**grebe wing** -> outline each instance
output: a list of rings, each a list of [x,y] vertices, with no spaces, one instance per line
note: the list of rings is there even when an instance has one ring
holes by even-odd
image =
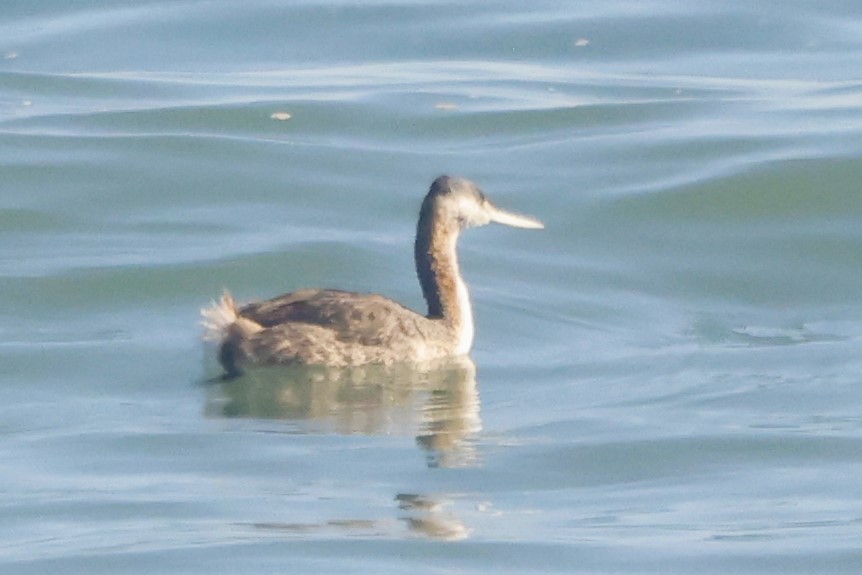
[[[288,324],[308,324],[330,329],[340,341],[351,341],[368,345],[378,345],[396,332],[415,331],[419,324],[427,322],[425,317],[394,301],[378,294],[366,294],[328,289],[306,289],[280,296],[269,300],[247,304],[240,309],[239,314],[268,329]]]

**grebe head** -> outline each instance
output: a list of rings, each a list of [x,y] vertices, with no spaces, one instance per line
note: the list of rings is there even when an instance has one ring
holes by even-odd
[[[538,220],[532,217],[506,211],[496,207],[484,194],[477,185],[467,179],[442,176],[434,181],[423,203],[422,215],[433,213],[441,223],[455,223],[459,229],[486,225],[492,222],[520,228],[543,229],[544,225]]]

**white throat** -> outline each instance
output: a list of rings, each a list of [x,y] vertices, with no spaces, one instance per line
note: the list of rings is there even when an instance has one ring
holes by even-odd
[[[468,354],[472,346],[475,331],[472,311],[472,307],[468,290],[466,285],[462,279],[458,276],[457,285],[457,305],[459,309],[460,323],[458,327],[456,352],[459,356]]]

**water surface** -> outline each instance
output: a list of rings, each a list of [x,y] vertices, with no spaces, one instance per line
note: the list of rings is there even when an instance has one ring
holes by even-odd
[[[439,573],[859,573],[860,567],[862,440],[859,343],[862,332],[862,194],[862,15],[856,2],[583,2],[565,7],[553,2],[282,2],[6,2],[0,16],[0,313],[0,469],[3,479],[0,564],[9,573]],[[435,374],[356,373],[346,378],[266,371],[236,382],[208,383],[218,368],[198,340],[198,309],[228,286],[239,299],[261,298],[311,285],[380,292],[421,310],[421,296],[412,269],[412,237],[419,203],[432,179],[443,172],[468,176],[504,207],[537,215],[547,226],[543,233],[493,227],[464,234],[461,253],[477,316],[474,366],[454,366]]]

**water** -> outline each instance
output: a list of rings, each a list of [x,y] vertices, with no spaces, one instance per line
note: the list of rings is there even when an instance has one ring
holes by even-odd
[[[0,344],[1,565],[4,573],[662,573],[857,573],[862,569],[862,433],[859,344],[862,333],[862,193],[862,15],[857,2],[533,2],[252,2],[5,2],[0,13]],[[342,381],[324,375],[263,372],[236,383],[210,384],[214,363],[198,341],[197,310],[226,287],[245,300],[313,285],[382,292],[418,309],[423,304],[412,271],[411,241],[421,195],[440,172],[469,176],[503,207],[536,215],[548,225],[542,233],[494,227],[470,232],[462,240],[462,260],[478,315],[474,375],[469,365],[433,375],[358,373]]]

